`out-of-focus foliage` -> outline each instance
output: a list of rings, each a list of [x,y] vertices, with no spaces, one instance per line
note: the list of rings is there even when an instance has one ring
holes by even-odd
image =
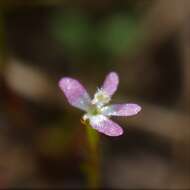
[[[104,51],[109,56],[116,55],[121,55],[126,52],[129,53],[135,51],[138,46],[140,36],[142,39],[142,33],[138,27],[137,18],[131,14],[121,13],[116,13],[106,16],[103,20],[99,22],[97,21],[93,23],[93,18],[89,17],[90,15],[82,13],[81,10],[71,10],[69,11],[67,10],[58,14],[54,14],[52,17],[52,23],[51,27],[52,33],[55,39],[65,47],[70,52],[76,54],[83,54],[88,53],[90,49],[96,52]]]
[[[138,44],[139,36],[141,32],[138,28],[137,22],[135,18],[131,15],[128,15],[123,13],[120,13],[109,16],[102,24],[99,30],[99,42],[105,50],[109,52],[109,55],[121,55],[124,53],[130,53],[134,51],[138,46]]]
[[[89,21],[87,17],[80,11],[71,10],[67,10],[58,14],[54,14],[52,20],[52,32],[55,38],[58,42],[62,43],[65,48],[70,52],[75,53],[83,53],[88,49],[89,45],[89,38],[91,35],[91,29]]]

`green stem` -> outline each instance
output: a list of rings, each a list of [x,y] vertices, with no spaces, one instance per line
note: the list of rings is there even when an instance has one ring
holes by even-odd
[[[88,125],[86,126],[88,149],[89,149],[88,154],[88,167],[87,171],[88,175],[88,182],[89,188],[100,188],[100,157],[99,134],[93,129]]]

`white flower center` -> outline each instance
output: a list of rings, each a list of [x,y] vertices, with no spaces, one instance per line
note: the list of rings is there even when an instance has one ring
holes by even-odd
[[[101,89],[97,89],[99,90],[95,93],[94,98],[92,101],[92,104],[95,104],[99,107],[101,107],[106,104],[111,100],[110,96],[103,90]]]
[[[83,120],[86,120],[93,116],[101,115],[102,113],[101,108],[99,108],[96,104],[92,104],[89,108],[87,112],[83,117]]]
[[[101,116],[103,111],[104,107],[105,104],[109,103],[109,102],[111,99],[109,95],[104,91],[101,89],[97,89],[99,90],[95,93],[94,98],[91,102],[91,106],[89,108],[87,112],[83,117],[84,122],[85,121],[89,119],[94,117],[95,116]]]

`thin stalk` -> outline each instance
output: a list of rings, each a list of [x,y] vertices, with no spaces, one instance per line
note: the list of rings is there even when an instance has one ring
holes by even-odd
[[[100,148],[99,144],[100,142],[100,138],[98,132],[95,131],[89,124],[85,122],[86,123],[82,122],[86,125],[86,132],[87,142],[88,154],[87,175],[88,187],[91,188],[100,188],[100,181],[101,175],[100,168]]]

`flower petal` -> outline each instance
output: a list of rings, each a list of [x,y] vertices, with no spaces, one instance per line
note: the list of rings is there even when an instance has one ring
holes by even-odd
[[[109,116],[129,116],[136,115],[141,109],[142,108],[138,105],[136,104],[131,103],[127,104],[115,104],[108,106],[104,107],[103,110],[102,109],[104,115]]]
[[[96,115],[98,116],[94,116],[90,117],[90,123],[92,127],[93,128],[100,132],[106,134],[104,135],[113,136],[119,136],[123,134],[123,129],[116,123],[109,119],[103,115]]]
[[[63,77],[59,82],[59,86],[64,93],[68,101],[72,106],[76,107],[85,111],[87,110],[90,104],[91,99],[87,92],[83,86],[80,82],[74,79],[67,77]]]
[[[110,72],[106,77],[103,84],[102,89],[110,96],[112,96],[117,89],[117,87],[119,83],[119,78],[116,72]]]

